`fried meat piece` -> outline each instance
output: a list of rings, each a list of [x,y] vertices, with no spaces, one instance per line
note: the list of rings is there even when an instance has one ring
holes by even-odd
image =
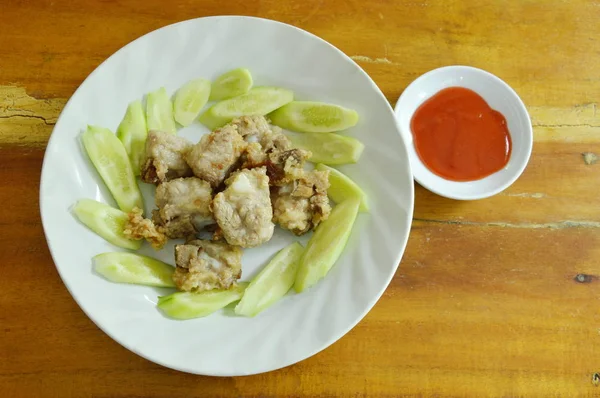
[[[155,198],[157,209],[153,213],[153,218],[155,223],[162,226],[166,235],[170,238],[185,238],[194,235],[208,225],[214,224],[210,205],[212,198],[212,189],[208,183],[196,177],[189,177],[187,178],[180,178],[159,184],[156,190]]]
[[[328,171],[318,171],[314,170],[309,172],[304,172],[301,177],[285,185],[275,188],[272,195],[273,211],[274,216],[272,220],[283,228],[291,231],[297,235],[302,235],[318,226],[320,222],[328,218],[331,209],[327,195],[327,190],[329,186],[328,177]]]
[[[152,220],[144,218],[142,215],[142,210],[136,207],[135,206],[129,214],[128,212],[128,220],[125,224],[123,232],[126,237],[130,239],[137,240],[146,239],[151,244],[154,249],[161,249],[167,241],[167,237],[161,227],[154,224]]]
[[[202,136],[201,140],[186,154],[185,159],[193,171],[194,175],[208,182],[213,188],[217,188],[225,179],[240,163],[240,157],[247,147],[247,144],[240,135],[237,130],[237,126],[229,124],[206,135]]]
[[[269,186],[269,180],[266,174],[266,167],[247,169],[236,172],[225,181],[227,188],[215,196],[212,205],[212,209],[221,234],[229,244],[244,247],[255,247],[271,239],[274,229],[274,225],[272,221],[273,215],[271,204]]]
[[[173,275],[173,279],[178,289],[185,291],[203,291],[215,289],[229,289],[241,276],[241,263],[242,251],[239,247],[231,246],[224,242],[214,242],[202,240],[193,240],[187,243],[175,246],[175,255],[176,269]]]
[[[274,152],[268,155],[268,159],[266,163],[267,170],[267,174],[269,177],[271,186],[282,186],[300,178],[304,175],[304,165],[306,160],[311,156],[311,152],[301,149],[294,148],[289,150],[278,152]]]
[[[237,126],[239,134],[248,142],[248,146],[243,156],[243,162],[241,168],[252,168],[266,166],[270,185],[283,185],[299,177],[305,162],[312,155],[309,151],[293,148],[290,141],[278,126],[272,126],[264,116],[244,116],[233,120],[231,124]]]
[[[169,133],[153,130],[148,132],[146,144],[146,157],[141,172],[141,179],[145,182],[155,184],[175,178],[193,176],[192,171],[184,159],[185,154],[190,150],[192,144],[184,138]]]
[[[280,127],[271,125],[267,119],[263,116],[243,116],[233,120],[230,124],[237,127],[238,133],[243,137],[246,142],[259,144],[262,150],[265,154],[275,151],[285,151],[292,147],[291,142],[283,133]]]

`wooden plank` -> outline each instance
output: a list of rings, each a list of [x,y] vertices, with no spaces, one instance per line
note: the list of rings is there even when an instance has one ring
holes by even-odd
[[[89,2],[76,9],[69,0],[45,2],[8,1],[0,13],[2,60],[0,67],[0,254],[0,392],[7,397],[79,396],[144,397],[406,396],[423,397],[600,397],[599,381],[593,382],[593,375],[600,373],[600,315],[598,308],[600,293],[600,208],[597,201],[600,178],[600,116],[598,112],[600,35],[600,8],[596,0],[487,2],[405,0],[397,1],[294,1],[226,2],[171,0],[167,6],[160,0],[108,2]],[[378,304],[352,331],[328,349],[296,365],[267,374],[240,378],[213,378],[193,376],[160,367],[125,350],[97,328],[77,306],[62,283],[48,253],[39,217],[38,190],[44,148],[62,107],[85,77],[114,51],[143,34],[170,23],[199,16],[222,14],[250,15],[276,19],[309,30],[336,45],[369,73],[393,105],[409,82],[430,69],[449,64],[468,64],[491,71],[512,85],[527,105],[534,127],[534,152],[527,170],[512,187],[491,199],[469,202],[447,200],[416,186],[415,220],[402,265]]]
[[[600,256],[600,228],[517,229],[504,226],[456,225],[450,222],[415,222],[402,264],[392,283],[376,307],[351,333],[322,353],[295,366],[257,377],[218,379],[200,378],[167,370],[135,356],[108,338],[80,311],[61,282],[48,253],[37,213],[37,189],[42,151],[18,147],[4,148],[0,173],[0,202],[12,204],[0,210],[0,264],[4,264],[0,287],[4,297],[0,302],[0,384],[4,391],[30,396],[43,390],[58,391],[64,396],[204,396],[298,396],[369,395],[395,396],[400,391],[410,395],[473,396],[551,396],[557,390],[570,397],[592,394],[591,374],[600,370],[600,346],[592,343],[598,338],[600,318],[597,308],[600,286],[597,260]]]

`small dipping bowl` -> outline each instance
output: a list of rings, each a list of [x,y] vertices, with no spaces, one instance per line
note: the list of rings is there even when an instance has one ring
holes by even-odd
[[[395,112],[401,133],[406,143],[415,180],[425,188],[441,196],[459,200],[474,200],[490,197],[509,187],[523,172],[529,160],[532,151],[533,135],[531,120],[524,104],[515,91],[501,79],[490,73],[477,68],[465,66],[447,66],[430,71],[417,78],[404,90],[395,106]],[[508,162],[504,168],[482,179],[464,182],[448,180],[431,172],[422,161],[415,149],[411,127],[411,121],[415,112],[422,103],[443,89],[449,87],[462,87],[472,90],[482,97],[491,108],[499,112],[505,117],[512,143],[512,151]]]

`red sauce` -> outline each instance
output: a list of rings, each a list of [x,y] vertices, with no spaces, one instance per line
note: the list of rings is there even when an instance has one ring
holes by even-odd
[[[423,162],[432,172],[446,179],[457,181],[472,181],[486,177],[502,169],[510,159],[512,143],[504,116],[491,108],[483,98],[473,91],[462,87],[451,87],[442,90],[424,102],[416,111],[411,121],[411,127],[416,151]]]

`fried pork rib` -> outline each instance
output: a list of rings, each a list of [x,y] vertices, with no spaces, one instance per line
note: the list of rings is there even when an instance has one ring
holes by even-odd
[[[128,220],[125,224],[123,232],[126,237],[130,239],[137,240],[146,239],[151,244],[153,248],[158,250],[162,248],[166,242],[167,238],[162,227],[155,225],[152,220],[147,219],[142,216],[142,210],[136,207],[128,214]]]
[[[244,116],[233,120],[231,124],[237,126],[239,134],[249,143],[243,157],[243,162],[241,168],[253,168],[266,166],[270,185],[283,185],[297,178],[301,175],[305,161],[312,155],[309,151],[293,148],[289,139],[284,135],[279,127],[270,125],[265,116]]]
[[[208,183],[196,177],[189,177],[187,178],[180,178],[159,184],[156,190],[155,199],[157,208],[153,213],[153,219],[156,224],[161,226],[165,234],[170,238],[186,238],[194,235],[205,227],[214,223],[210,206],[212,198],[212,189]]]
[[[289,230],[297,235],[302,235],[318,226],[320,222],[328,218],[331,209],[327,195],[327,189],[329,186],[327,171],[318,171],[314,170],[309,172],[304,172],[302,176],[287,184],[273,189],[272,197],[273,209],[273,221],[285,229]]]
[[[159,131],[152,130],[148,132],[146,144],[146,157],[141,172],[141,179],[146,183],[156,184],[176,178],[192,176],[192,169],[189,167],[184,158],[186,153],[191,149],[192,144],[184,138],[168,133]]]
[[[175,246],[175,254],[176,268],[173,279],[177,288],[184,291],[203,291],[215,289],[229,289],[241,276],[241,264],[242,250],[238,247],[231,246],[224,242],[215,242],[200,240],[193,240],[187,243]]]
[[[220,233],[229,244],[244,247],[255,247],[271,239],[274,231],[274,225],[272,221],[273,215],[270,198],[269,183],[265,167],[251,169],[246,169],[233,173],[225,182],[227,188],[215,196],[212,206],[214,217],[220,229]]]
[[[240,157],[248,145],[238,133],[236,126],[229,124],[206,135],[202,136],[201,140],[186,154],[185,159],[193,171],[194,175],[206,181],[214,188],[219,187],[232,170],[233,171],[239,164]]]

